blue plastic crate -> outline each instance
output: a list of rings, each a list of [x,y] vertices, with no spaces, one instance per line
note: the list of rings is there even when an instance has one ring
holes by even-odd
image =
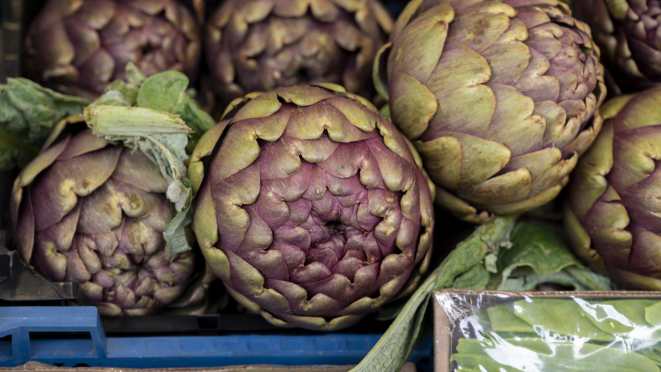
[[[82,364],[94,367],[153,368],[200,367],[257,364],[303,365],[346,365],[359,363],[376,343],[381,335],[332,334],[307,336],[240,335],[173,337],[106,337],[96,307],[0,307],[0,367],[13,367],[32,361],[61,366],[71,367]],[[409,360],[417,362],[431,355],[432,341],[431,336],[415,350]],[[79,338],[44,339],[45,334],[54,333],[75,333]],[[37,332],[40,338],[32,338]]]

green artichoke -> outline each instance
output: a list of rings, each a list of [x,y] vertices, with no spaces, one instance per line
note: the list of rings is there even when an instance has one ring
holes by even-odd
[[[270,93],[254,93],[231,104],[222,121],[201,139],[193,154],[188,175],[197,194],[193,223],[198,242],[210,268],[225,284],[230,294],[250,310],[261,313],[267,320],[277,325],[292,325],[327,331],[346,328],[385,303],[411,292],[429,265],[434,224],[433,185],[422,169],[418,154],[404,136],[366,100],[347,92],[340,86],[326,84],[315,87],[305,86],[280,89]]]
[[[603,67],[599,64],[599,49],[592,43],[589,27],[571,17],[568,7],[555,0],[412,0],[398,19],[391,35],[391,44],[385,45],[376,61],[374,73],[378,91],[389,100],[393,122],[415,145],[431,178],[437,186],[436,204],[462,220],[480,224],[496,215],[521,213],[542,205],[555,198],[568,181],[568,177],[578,158],[593,141],[601,126],[600,120],[590,120],[606,96]]]
[[[661,86],[643,92],[634,96],[622,96],[607,102],[600,111],[605,121],[602,132],[578,164],[570,182],[565,209],[565,225],[572,247],[577,254],[597,271],[608,274],[613,280],[629,289],[661,290],[661,210],[658,182],[661,172],[656,169],[657,162],[661,155],[661,137],[658,125],[661,121]]]
[[[620,89],[627,91],[637,91],[648,88],[661,82],[661,27],[659,27],[659,17],[661,13],[661,6],[658,0],[575,0],[571,4],[577,18],[589,24],[592,30],[595,42],[602,48],[604,63],[612,74]]]
[[[175,0],[50,0],[32,23],[28,31],[26,43],[26,76],[48,87],[65,93],[94,99],[100,95],[111,81],[125,78],[125,67],[128,62],[133,62],[148,76],[165,70],[177,70],[194,79],[198,72],[201,49],[201,37],[196,21],[190,11]]]
[[[281,87],[323,82],[341,84],[349,91],[368,98],[375,93],[371,80],[372,65],[377,51],[387,40],[393,21],[385,8],[376,0],[226,0],[206,24],[205,39],[208,67],[211,74],[213,88],[221,101],[227,103],[236,98],[255,91],[268,91]]]
[[[182,253],[172,260],[167,259],[163,233],[176,214],[174,205],[165,196],[168,185],[159,169],[144,153],[119,145],[113,145],[96,136],[80,118],[59,123],[46,142],[44,149],[21,173],[15,181],[11,203],[11,210],[14,246],[25,261],[30,263],[48,279],[56,282],[67,281],[79,283],[84,294],[103,316],[134,315],[145,315],[175,301],[185,290],[194,269],[194,254],[190,251]]]

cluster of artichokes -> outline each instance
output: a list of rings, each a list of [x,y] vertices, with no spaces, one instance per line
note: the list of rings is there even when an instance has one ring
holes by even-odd
[[[131,117],[129,110],[139,108],[179,125],[172,133],[164,121],[142,121],[152,132],[137,134],[118,117],[71,117],[56,126],[37,157],[18,175],[12,199],[14,245],[24,259],[52,281],[75,281],[105,315],[142,315],[173,304],[193,281],[206,285],[212,272],[240,304],[277,325],[293,325],[318,330],[338,330],[354,324],[369,313],[412,292],[432,262],[435,206],[462,220],[481,225],[496,216],[522,214],[552,201],[569,182],[564,219],[572,246],[580,257],[628,288],[661,289],[661,267],[655,243],[661,233],[655,167],[661,146],[655,143],[661,116],[659,88],[605,102],[608,86],[651,87],[661,73],[656,31],[661,12],[659,1],[572,1],[572,9],[561,0],[411,0],[395,23],[377,0],[226,0],[206,23],[203,36],[191,10],[173,0],[51,0],[28,32],[26,72],[38,82],[64,93],[100,99],[91,106]],[[184,73],[195,82],[204,43],[211,87],[221,103],[229,103],[217,125],[188,97],[186,77],[158,73],[173,69]],[[145,80],[154,73],[161,78],[156,86]],[[56,103],[67,97],[45,90]],[[133,61],[146,76],[134,72]],[[603,56],[610,73],[599,62]]]

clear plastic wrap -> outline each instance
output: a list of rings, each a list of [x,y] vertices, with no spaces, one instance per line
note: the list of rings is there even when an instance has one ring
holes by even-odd
[[[449,290],[434,293],[435,333],[435,372],[560,372],[564,371],[597,372],[659,372],[661,367],[661,292],[513,292]]]

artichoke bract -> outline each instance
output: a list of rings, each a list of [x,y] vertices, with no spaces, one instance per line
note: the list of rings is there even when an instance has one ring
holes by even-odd
[[[207,23],[205,33],[207,60],[212,79],[213,87],[221,102],[227,103],[250,92],[271,90],[281,87],[315,83],[331,83],[342,84],[349,91],[367,97],[374,94],[371,78],[372,66],[376,53],[387,40],[393,21],[385,8],[376,0],[226,0]]]
[[[593,44],[588,26],[571,17],[568,7],[554,0],[505,0],[501,1],[415,0],[409,3],[396,22],[389,44],[383,47],[375,64],[375,82],[380,93],[388,99],[393,122],[414,144],[422,157],[425,168],[436,185],[436,203],[460,219],[480,224],[496,215],[521,213],[542,205],[553,199],[566,184],[579,156],[593,141],[602,123],[591,118],[606,96],[603,67],[599,64],[599,49]]]
[[[661,156],[661,132],[659,128],[661,121],[661,86],[633,96],[622,96],[609,101],[601,108],[601,115],[605,119],[602,131],[593,145],[580,160],[570,182],[564,213],[566,230],[575,253],[597,271],[608,274],[613,280],[630,289],[661,290],[661,208],[658,182],[661,172],[657,167],[657,161]]]
[[[250,310],[261,313],[267,320],[277,325],[291,325],[326,331],[346,328],[385,303],[414,291],[421,273],[427,270],[431,256],[434,221],[433,204],[433,185],[422,169],[418,154],[404,136],[366,100],[345,92],[342,87],[326,84],[317,87],[307,86],[283,88],[270,93],[256,93],[233,102],[219,124],[202,137],[192,156],[188,174],[194,189],[199,189],[193,223],[198,242],[210,268],[225,284],[230,294]]]
[[[661,82],[661,27],[659,27],[659,15],[661,15],[661,6],[657,0],[638,0],[634,1],[622,0],[575,0],[571,4],[577,18],[589,24],[592,30],[595,41],[602,49],[604,63],[612,74],[619,88],[628,91],[637,91],[648,88]]]
[[[63,121],[54,128],[42,151],[20,174],[14,184],[11,208],[14,246],[23,259],[51,281],[68,281],[79,283],[84,294],[103,316],[134,315],[146,315],[174,301],[184,292],[194,269],[194,254],[190,251],[178,254],[172,261],[167,258],[163,234],[176,213],[174,205],[166,197],[167,183],[157,166],[144,153],[119,145],[113,145],[96,136],[79,117]]]
[[[26,38],[26,76],[47,87],[65,93],[94,99],[103,93],[107,85],[114,80],[125,79],[125,66],[132,61],[148,76],[167,70],[176,70],[184,73],[194,80],[197,75],[201,53],[201,38],[197,23],[191,12],[175,0],[50,0],[31,24]]]

